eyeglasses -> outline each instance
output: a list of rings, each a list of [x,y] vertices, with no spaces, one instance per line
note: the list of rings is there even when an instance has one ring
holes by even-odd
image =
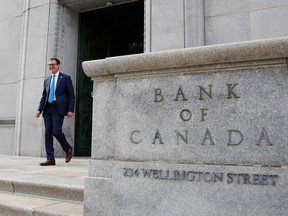
[[[54,66],[59,64],[47,64],[49,67]]]

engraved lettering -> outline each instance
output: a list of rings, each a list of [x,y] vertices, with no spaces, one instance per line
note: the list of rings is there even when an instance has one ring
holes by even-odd
[[[184,121],[188,121],[192,118],[192,114],[190,110],[186,109],[185,109],[181,111],[180,114],[180,118]]]
[[[228,173],[227,176],[227,182],[228,184],[233,183],[233,179],[234,175],[233,173]]]
[[[276,184],[276,180],[278,177],[278,175],[269,175],[270,180],[272,181],[272,185],[275,186]]]
[[[146,177],[150,178],[152,170],[150,169],[142,169],[143,173],[143,176]]]
[[[158,179],[159,177],[159,171],[157,170],[153,170],[152,174],[154,175],[152,175],[153,179]]]
[[[187,180],[190,181],[194,181],[195,179],[195,172],[191,171],[188,171],[186,175],[187,175]]]
[[[200,182],[202,181],[208,183],[223,182],[224,177],[224,173],[220,172],[198,171],[197,172],[189,170],[163,170],[159,169],[129,168],[124,168],[124,172],[123,177],[135,177],[140,178],[140,177],[153,179],[156,180],[168,180],[181,181]],[[270,185],[275,186],[277,182],[278,175],[265,174],[259,174],[255,173],[251,174],[247,173],[226,173],[226,181],[228,184],[263,185]],[[139,170],[143,170],[140,174]]]
[[[201,111],[201,121],[205,121],[204,116],[207,116],[207,112],[204,112],[209,110],[205,108],[202,108]]]
[[[181,171],[175,170],[174,173],[174,180],[185,180],[186,178],[186,171]]]
[[[166,177],[167,176],[163,175],[163,170],[159,170],[159,178],[162,179],[166,179]]]
[[[202,86],[200,85],[198,86],[199,90],[199,100],[205,100],[205,97],[209,99],[213,99],[213,86],[214,85],[210,84],[206,86]],[[237,93],[236,88],[239,84],[240,83],[233,83],[235,84],[228,83],[227,85],[226,83],[227,91],[227,97],[225,98],[229,99],[236,98],[236,99],[240,98],[239,94]],[[176,94],[174,101],[187,101],[188,99],[182,88],[182,86],[180,85]],[[154,102],[158,103],[163,101],[164,99],[163,93],[161,88],[154,88]]]
[[[155,98],[154,102],[162,102],[164,98],[162,94],[162,89],[158,88],[156,88],[155,91]]]
[[[262,185],[267,185],[268,183],[268,175],[263,175],[262,178]]]
[[[205,172],[204,175],[204,181],[207,182],[211,182],[213,179],[213,174],[212,176],[210,172]]]
[[[250,179],[250,175],[248,174],[244,174],[244,184],[251,184]]]
[[[125,171],[123,175],[126,177],[132,177],[133,175],[133,170],[130,168],[124,168],[124,172]]]
[[[213,173],[214,177],[214,182],[217,182],[217,178],[218,180],[218,181],[222,182],[223,180],[223,173]]]
[[[183,129],[182,130],[174,129],[174,131],[167,131],[164,133],[160,132],[160,131],[159,127],[152,133],[153,137],[152,137],[149,143],[154,144],[167,144],[165,141],[165,138],[168,132],[172,132],[172,135],[173,133],[175,138],[174,144],[179,145],[182,143],[189,145],[191,131]],[[231,129],[227,129],[228,134],[227,139],[227,145],[230,146],[238,146],[244,142],[245,138],[243,133],[239,130]],[[133,130],[129,135],[130,141],[132,144],[136,144],[137,145],[146,142],[145,137],[140,130]],[[206,130],[204,134],[203,135],[203,139],[199,141],[199,144],[204,145],[209,145],[222,144],[222,142],[220,143],[214,143],[214,136],[211,135],[210,129],[206,128]],[[258,141],[259,142],[254,145],[263,146],[271,146],[273,145],[270,141],[268,134],[265,128],[262,128],[262,130]],[[188,109],[186,113],[191,113]],[[173,143],[168,143],[169,144],[173,144]],[[189,117],[184,117],[187,118]]]
[[[134,171],[134,173],[133,174],[138,177],[140,174],[138,168]]]
[[[252,184],[260,184],[260,179],[261,181],[260,177],[261,179],[261,175],[255,174],[253,174],[252,177]]]
[[[265,139],[267,146],[272,146],[273,145],[270,141],[268,137],[267,133],[264,127],[263,126],[262,130],[258,143],[256,145],[260,146],[260,145],[263,139],[264,141]]]
[[[235,98],[240,98],[240,96],[239,96],[234,92],[234,88],[239,84],[237,83],[235,84],[226,84],[227,86],[227,92],[228,90],[227,97],[228,99]]]
[[[182,90],[182,87],[180,86],[177,93],[176,97],[174,101],[178,101],[178,97],[181,96],[182,97],[182,101],[187,101],[187,100]]]
[[[159,144],[164,144],[164,142],[163,142],[158,128],[156,131],[156,133],[154,139],[152,143],[152,144],[156,144],[156,140],[158,139],[159,140]]]
[[[201,179],[203,176],[203,172],[196,172],[196,181],[201,181]]]
[[[188,130],[185,130],[185,138],[183,134],[182,134],[177,130],[175,130],[175,131],[177,135],[177,143],[175,144],[179,145],[179,136],[187,145],[188,143]]]
[[[238,130],[227,130],[229,135],[228,136],[229,138],[228,145],[232,146],[239,145],[242,143],[243,139],[243,134]],[[237,141],[237,142],[234,140],[232,140],[232,133],[237,134],[238,134],[238,138],[239,137]]]
[[[170,176],[170,170],[166,170],[166,179],[169,180],[173,180],[173,178],[174,177]]]
[[[269,183],[269,175],[257,174],[252,174],[251,179],[251,183],[255,185],[268,185]],[[273,181],[271,181],[271,185],[273,185]]]
[[[204,136],[204,138],[201,144],[204,145],[205,145],[206,140],[209,140],[210,141],[210,145],[215,145],[212,139],[212,137],[210,133],[208,127]]]
[[[139,130],[135,130],[133,131],[132,132],[130,137],[130,141],[135,144],[138,144],[143,140],[138,138],[137,140],[135,140],[134,135],[135,134],[140,134],[140,131]],[[137,135],[135,135],[136,137],[137,139]]]
[[[127,176],[127,168],[123,168],[124,170],[124,174],[122,175]]]
[[[203,97],[203,91],[211,100],[212,98],[212,85],[207,85],[209,86],[209,90],[207,92],[203,86],[198,86],[199,88],[200,93],[198,94],[200,95],[199,100],[204,100]]]
[[[275,186],[276,184],[276,180],[278,179],[278,175],[274,175],[258,174],[239,173],[228,173],[227,176],[227,183],[229,184],[233,183],[238,184],[260,185],[270,185]]]

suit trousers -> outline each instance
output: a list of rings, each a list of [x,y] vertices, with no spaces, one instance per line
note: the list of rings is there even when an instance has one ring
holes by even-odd
[[[53,140],[53,136],[57,139],[61,146],[63,150],[63,151],[68,152],[71,148],[70,144],[68,143],[64,134],[62,131],[63,121],[64,121],[64,117],[59,114],[57,109],[57,105],[52,105],[48,104],[45,108],[45,112],[43,112],[44,121],[45,129],[45,145],[47,157],[47,160],[55,160],[54,153]]]

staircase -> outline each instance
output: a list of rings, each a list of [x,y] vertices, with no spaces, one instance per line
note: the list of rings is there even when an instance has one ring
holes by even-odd
[[[83,215],[84,178],[88,175],[88,159],[77,159],[73,158],[69,164],[65,164],[64,159],[56,159],[56,166],[52,166],[42,167],[38,165],[41,162],[46,159],[25,157],[7,156],[0,155],[0,216],[51,216],[78,216]]]

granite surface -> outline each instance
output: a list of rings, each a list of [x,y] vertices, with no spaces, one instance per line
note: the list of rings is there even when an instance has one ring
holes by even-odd
[[[287,215],[288,190],[287,185],[288,138],[287,134],[288,110],[287,74],[288,38],[267,40],[143,54],[111,58],[83,63],[84,72],[94,79],[93,108],[92,160],[89,166],[89,176],[85,181],[84,203],[85,215],[160,215]]]

